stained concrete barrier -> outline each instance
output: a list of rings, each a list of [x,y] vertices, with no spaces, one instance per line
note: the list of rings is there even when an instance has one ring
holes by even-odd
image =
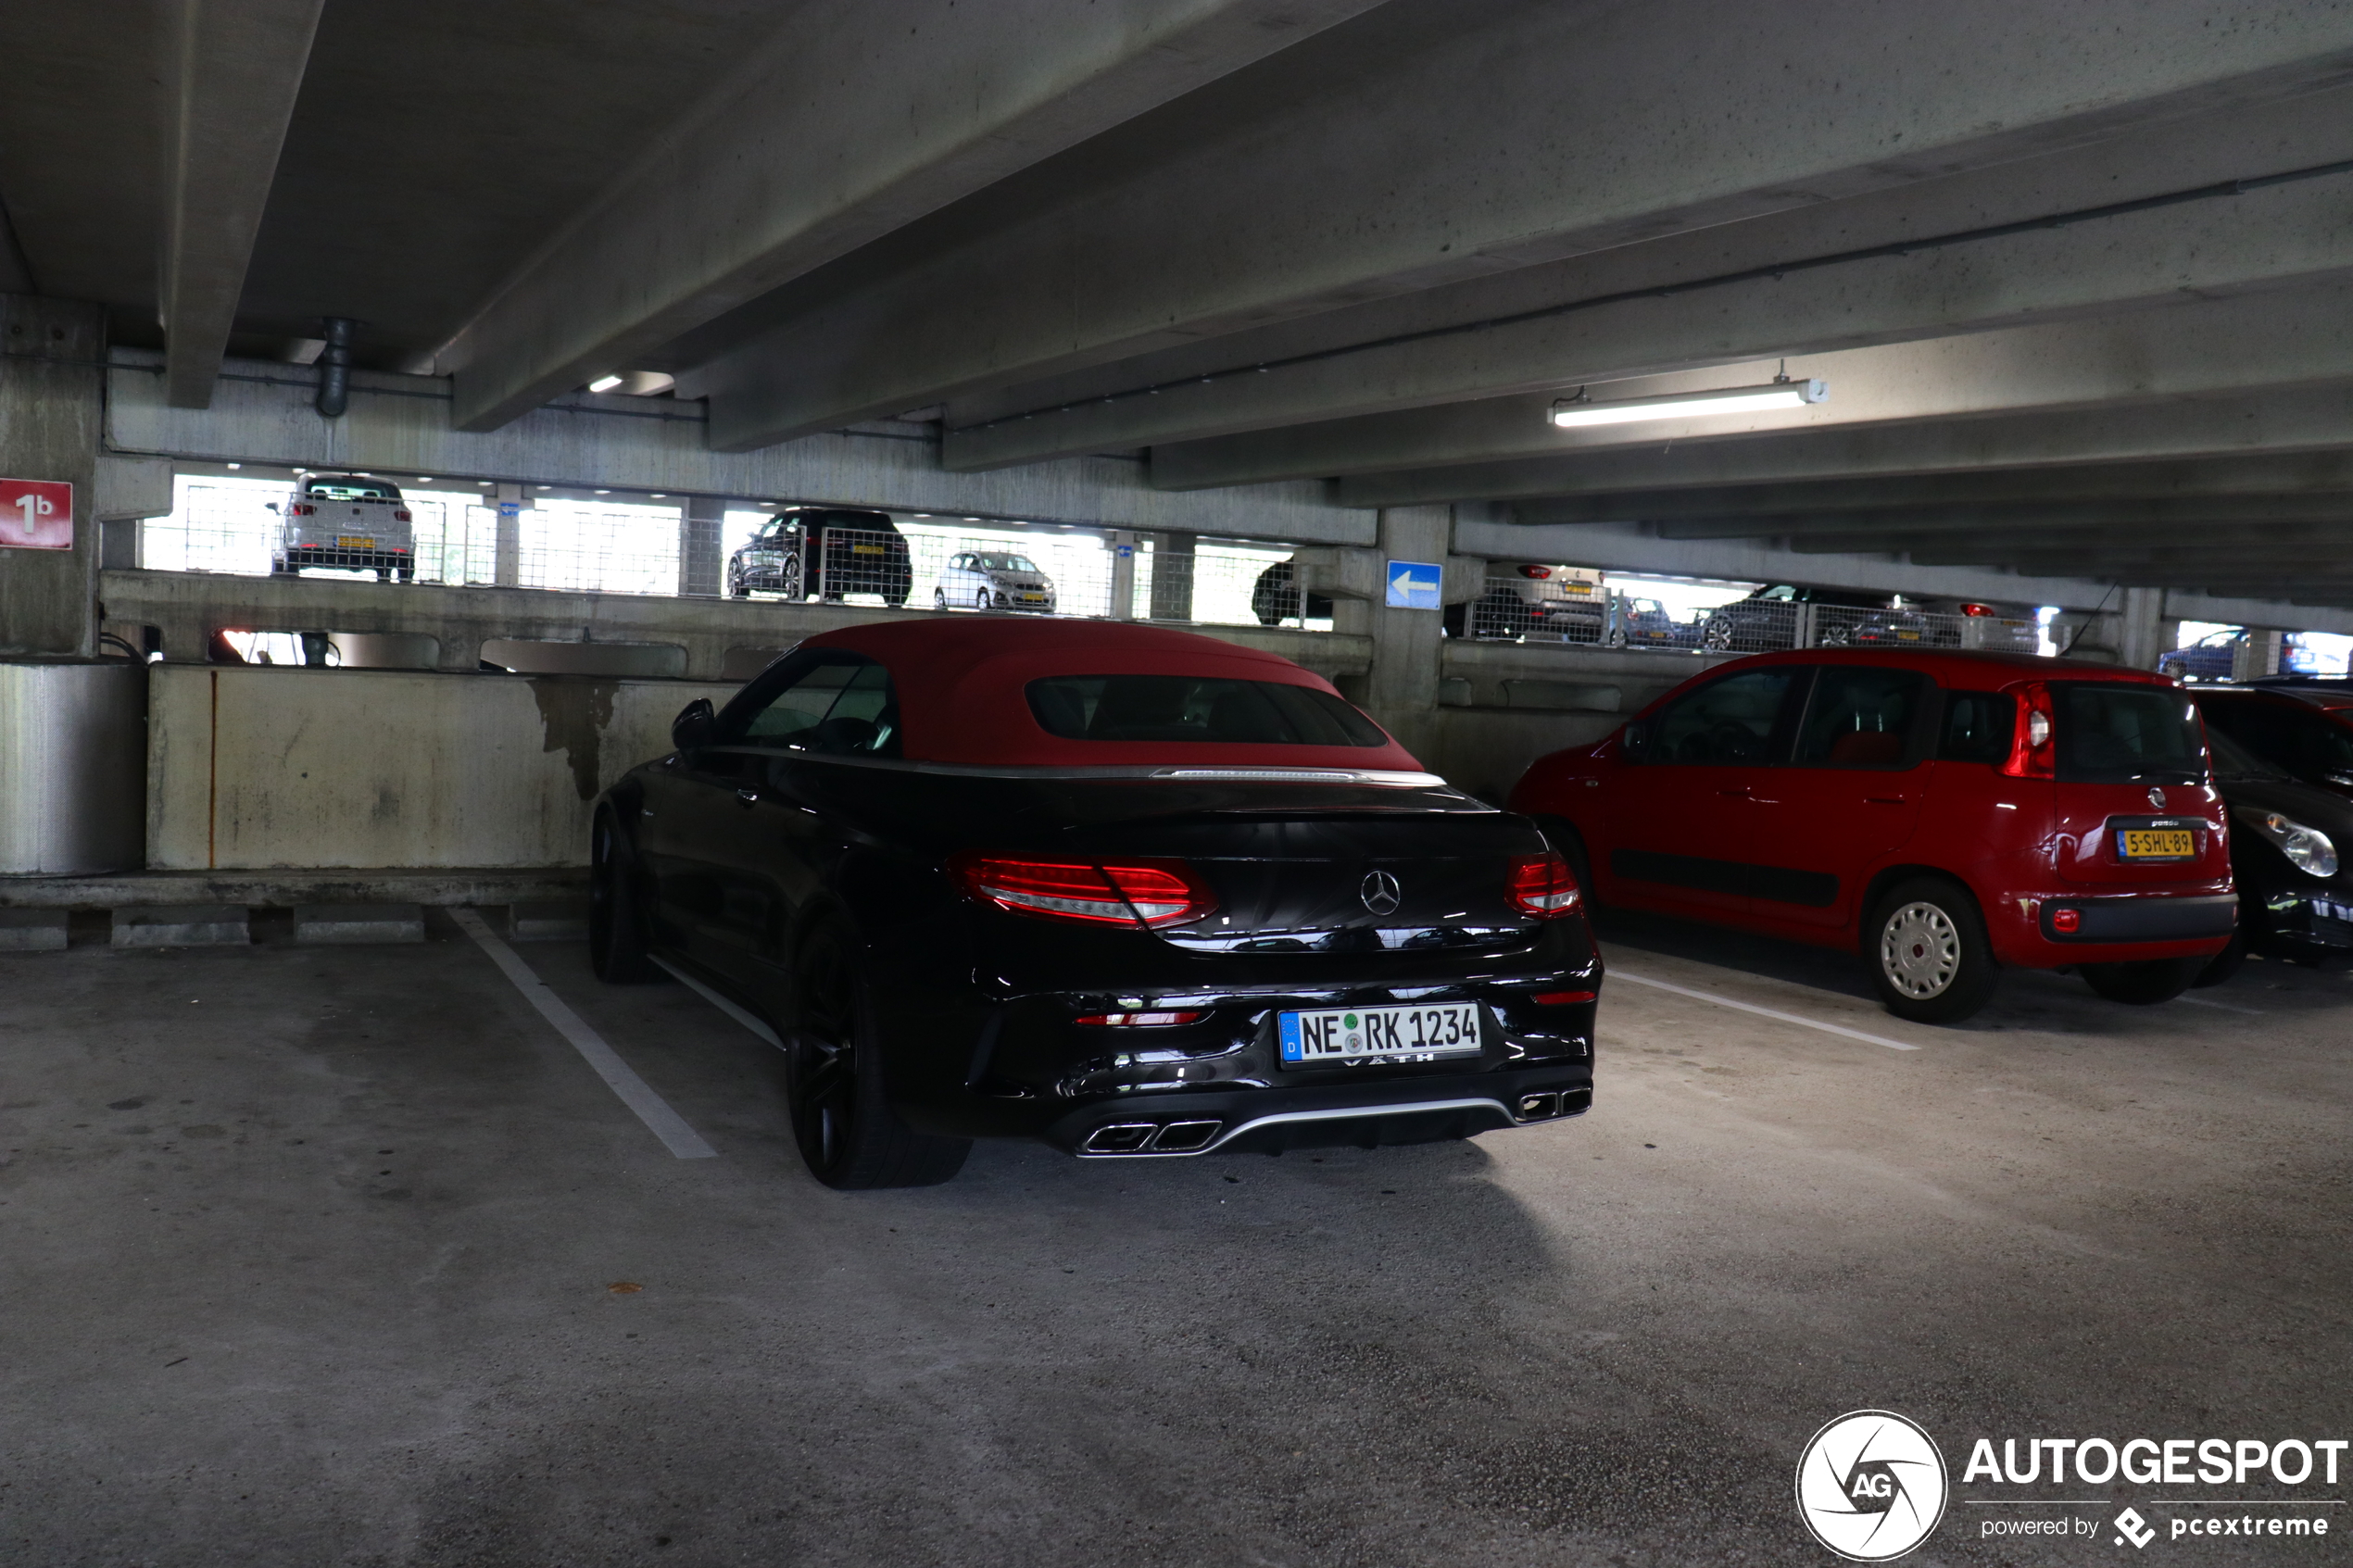
[[[149,867],[161,871],[290,868],[492,868],[577,865],[585,860],[593,799],[631,766],[669,751],[669,724],[682,707],[698,696],[724,703],[735,687],[706,683],[261,667],[211,667],[153,666],[149,729]]]
[[[69,914],[61,909],[0,909],[0,952],[61,951],[69,946]]]
[[[418,943],[424,941],[422,907],[412,904],[363,904],[359,905],[297,905],[294,911],[294,935],[297,945],[360,945]]]
[[[188,906],[162,906],[113,911],[111,940],[114,947],[170,947],[244,946],[251,943],[248,910],[240,906],[195,905]]]

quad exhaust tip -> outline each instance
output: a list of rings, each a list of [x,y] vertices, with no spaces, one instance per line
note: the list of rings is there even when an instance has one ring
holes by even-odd
[[[1082,1151],[1092,1154],[1189,1153],[1207,1148],[1224,1124],[1220,1120],[1182,1120],[1166,1123],[1145,1122],[1111,1123],[1094,1130],[1082,1141]]]

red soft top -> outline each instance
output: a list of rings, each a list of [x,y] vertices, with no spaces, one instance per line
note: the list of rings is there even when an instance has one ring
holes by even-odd
[[[1066,739],[1048,734],[1029,709],[1025,687],[1033,680],[1054,675],[1164,674],[1210,676],[1302,686],[1338,695],[1325,679],[1276,655],[1199,634],[1136,623],[955,616],[857,625],[812,636],[801,647],[839,647],[874,659],[889,671],[900,706],[903,753],[911,760],[975,765],[1235,765],[1418,771],[1422,765],[1391,738],[1382,746],[1183,742],[1118,743]]]

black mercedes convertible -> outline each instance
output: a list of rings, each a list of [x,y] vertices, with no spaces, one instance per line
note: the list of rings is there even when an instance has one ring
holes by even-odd
[[[1593,1021],[1602,972],[1570,872],[1531,823],[1450,789],[1319,677],[1280,658],[1189,633],[1131,624],[962,617],[861,626],[818,635],[781,658],[718,710],[698,700],[673,725],[674,753],[630,771],[598,803],[593,832],[593,957],[600,977],[620,984],[677,974],[749,1015],[785,1048],[795,1136],[817,1179],[841,1189],[935,1184],[954,1174],[975,1136],[1035,1136],[1079,1156],[1126,1159],[1450,1139],[1582,1113],[1591,1103]]]

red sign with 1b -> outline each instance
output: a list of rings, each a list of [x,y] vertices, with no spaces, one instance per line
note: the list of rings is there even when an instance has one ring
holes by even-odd
[[[72,487],[69,483],[33,481],[0,478],[0,547],[47,549],[70,549],[73,545]]]

